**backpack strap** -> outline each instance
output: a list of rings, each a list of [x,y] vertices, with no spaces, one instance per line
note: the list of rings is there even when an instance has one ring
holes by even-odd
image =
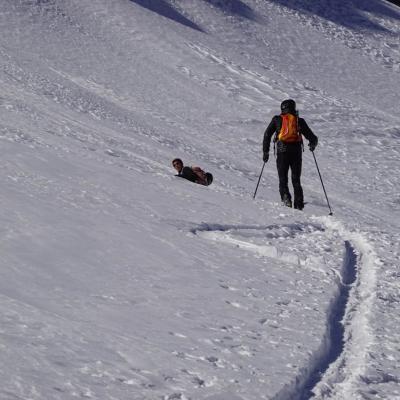
[[[303,153],[304,151],[304,146],[303,137],[301,133],[300,134],[299,119],[299,112],[300,111],[296,110],[297,125],[298,133],[299,137],[300,135],[301,141],[300,139],[302,150]]]
[[[276,129],[273,140],[273,145],[274,155],[276,158],[276,144],[278,140],[279,133],[281,129],[282,125],[282,117],[283,116],[279,115],[280,121],[280,126],[278,128],[280,129]]]

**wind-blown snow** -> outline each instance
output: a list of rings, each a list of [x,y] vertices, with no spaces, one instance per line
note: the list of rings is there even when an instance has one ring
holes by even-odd
[[[400,131],[400,8],[383,0],[361,1],[223,0],[3,0],[0,5],[0,143],[1,255],[0,278],[0,399],[70,399],[74,398],[172,400],[400,399],[399,348],[399,325]],[[280,206],[277,175],[272,154],[263,175],[256,199],[252,198],[262,165],[262,137],[270,118],[279,111],[279,103],[289,96],[297,101],[301,114],[319,138],[316,156],[334,214],[329,213],[315,163],[306,145],[303,160],[303,184],[307,204],[303,213]],[[176,178],[170,161],[177,156],[214,174],[214,183],[208,188]]]

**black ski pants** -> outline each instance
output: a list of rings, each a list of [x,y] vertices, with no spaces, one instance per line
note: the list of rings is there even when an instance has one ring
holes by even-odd
[[[279,188],[281,199],[287,198],[291,201],[291,196],[288,185],[288,178],[289,168],[291,171],[291,177],[294,193],[294,208],[303,207],[304,203],[303,192],[301,184],[302,154],[302,146],[299,144],[285,146],[285,152],[277,152],[277,167],[279,179]]]

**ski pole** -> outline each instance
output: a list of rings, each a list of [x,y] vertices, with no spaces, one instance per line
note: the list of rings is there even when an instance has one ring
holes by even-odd
[[[266,162],[265,161],[262,167],[260,175],[258,181],[253,197],[253,199],[255,199],[258,188],[263,172]]]
[[[319,169],[315,155],[313,151],[312,152],[315,162],[316,166],[321,182],[322,186],[327,202],[330,211],[329,215],[333,215],[332,209],[331,209],[327,194],[325,189],[321,174]]]

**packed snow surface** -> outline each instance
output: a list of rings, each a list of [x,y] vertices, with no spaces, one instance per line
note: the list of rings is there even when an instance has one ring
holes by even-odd
[[[0,199],[1,203],[0,328],[0,399],[201,400],[400,399],[400,236],[400,8],[383,0],[321,1],[289,0],[4,0],[0,1]],[[331,217],[313,156],[305,145],[302,180],[307,204],[303,212],[281,206],[272,148],[255,199],[252,199],[262,166],[262,133],[285,98],[296,99],[300,113],[320,140],[315,153],[333,213]],[[207,188],[176,177],[170,161],[176,157],[213,173],[215,182]]]

